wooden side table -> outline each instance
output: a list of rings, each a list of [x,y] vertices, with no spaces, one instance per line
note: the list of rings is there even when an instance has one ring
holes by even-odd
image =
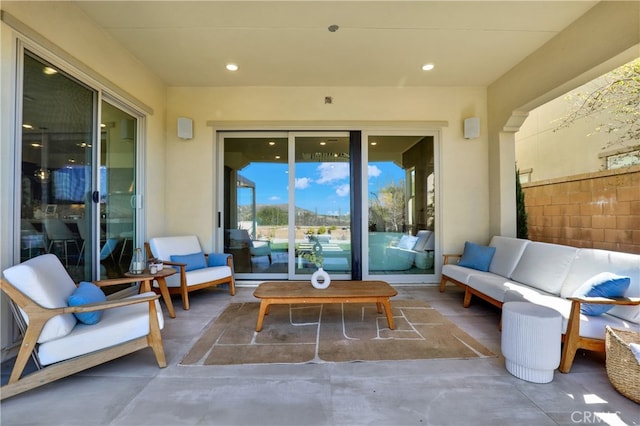
[[[170,318],[175,318],[175,313],[170,295],[167,286],[165,278],[179,272],[174,268],[166,267],[154,274],[149,273],[149,269],[145,269],[142,274],[135,274],[127,271],[124,275],[128,277],[140,278],[141,280],[146,279],[146,281],[142,281],[142,291],[151,291],[150,285],[150,281],[153,280],[157,281],[160,292],[169,312]]]

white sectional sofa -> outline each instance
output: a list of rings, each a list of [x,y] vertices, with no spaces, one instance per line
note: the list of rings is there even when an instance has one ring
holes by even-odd
[[[494,236],[488,246],[496,249],[487,272],[449,262],[463,255],[445,255],[439,291],[444,291],[447,281],[465,288],[463,306],[468,307],[474,295],[498,307],[509,301],[526,301],[550,307],[560,312],[563,318],[563,351],[559,371],[567,373],[570,369],[578,348],[605,352],[605,326],[640,332],[640,255],[594,249],[587,249],[499,236]],[[587,281],[599,274],[607,272],[630,278],[630,284],[623,298],[596,299],[578,296],[575,292]],[[581,314],[580,309],[583,304],[596,302],[615,305],[610,311],[597,316]]]

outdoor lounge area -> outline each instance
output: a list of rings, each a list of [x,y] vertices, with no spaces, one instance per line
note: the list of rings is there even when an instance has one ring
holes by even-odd
[[[190,311],[179,311],[175,319],[169,318],[165,310],[165,326],[162,332],[168,367],[159,369],[150,350],[144,350],[2,401],[2,424],[59,425],[68,424],[161,425],[188,424],[221,425],[357,425],[370,424],[393,425],[486,425],[509,424],[549,425],[558,424],[637,424],[640,420],[638,405],[616,392],[608,381],[602,354],[579,352],[570,374],[555,373],[552,383],[539,384],[523,381],[508,373],[502,356],[475,359],[303,364],[216,366],[183,366],[177,365],[205,327],[231,302],[254,302],[253,287],[238,287],[236,296],[231,299],[226,289],[206,289],[192,294]],[[437,287],[423,288],[397,286],[397,299],[424,300],[495,353],[500,354],[499,309],[481,301],[466,309],[462,307],[463,291],[457,287],[448,287],[446,293],[439,293]],[[6,380],[7,368],[3,365],[2,380]]]
[[[603,346],[601,327],[596,344],[563,345],[571,351],[570,372],[560,361],[564,317],[507,296],[489,294],[474,286],[477,273],[455,279],[447,257],[462,253],[465,241],[487,246],[492,236],[511,238],[522,235],[521,175],[529,177],[525,189],[538,193],[536,209],[552,213],[553,235],[580,236],[581,240],[550,241],[528,234],[532,244],[569,244],[576,249],[640,254],[638,180],[621,161],[640,151],[637,139],[623,153],[613,147],[597,154],[577,148],[584,135],[568,127],[547,141],[524,123],[548,127],[540,107],[640,57],[640,2],[628,1],[211,1],[0,1],[0,272],[44,256],[60,260],[59,275],[41,268],[11,289],[12,273],[4,274],[0,299],[0,425],[206,425],[505,425],[640,424],[639,405],[613,385],[607,362],[624,358]],[[572,193],[552,192],[530,185],[557,179],[541,174],[561,165]],[[592,187],[593,197],[572,177],[603,169],[612,174],[606,185]],[[96,304],[68,300],[82,287],[100,287],[108,277],[115,293],[95,291]],[[519,170],[518,133],[542,160]],[[548,261],[518,275],[547,282]],[[175,240],[159,250],[154,241],[189,235],[193,242],[177,252]],[[87,324],[77,316],[109,308],[100,324]],[[313,275],[330,273],[333,289],[320,289]],[[576,319],[578,300],[563,300]],[[596,265],[588,256],[580,262],[590,274]],[[567,319],[566,330],[575,331],[580,321]],[[624,380],[639,366],[621,367]],[[537,149],[552,144],[552,156]],[[552,254],[538,260],[563,260]],[[640,379],[628,385],[637,393]]]

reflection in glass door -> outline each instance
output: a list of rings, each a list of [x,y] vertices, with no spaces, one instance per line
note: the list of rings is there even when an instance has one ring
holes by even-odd
[[[393,275],[414,276],[434,273],[435,232],[435,210],[434,138],[430,136],[404,136],[377,135],[368,137],[367,150],[368,163],[367,172],[368,202],[368,276]]]
[[[279,133],[251,134],[230,133],[222,135],[224,166],[224,251],[233,254],[236,276],[241,279],[274,278],[286,279],[307,278],[318,268],[311,254],[322,255],[322,264],[335,278],[350,278],[351,264],[349,161],[349,137],[345,133],[324,135]]]
[[[289,203],[288,186],[288,142],[286,134],[272,134],[265,136],[230,134],[224,136],[224,251],[233,255],[235,273],[238,278],[249,277],[286,278],[288,273],[289,223],[288,207]]]
[[[92,207],[88,189],[91,185],[93,165],[93,147],[95,143],[95,121],[94,117],[96,93],[56,68],[26,51],[23,57],[22,140],[20,212],[21,222],[21,261],[46,253],[52,253],[59,257],[75,281],[92,279],[91,273],[81,266],[82,254],[91,255],[91,244],[85,244],[85,218],[90,217]]]
[[[122,276],[128,270],[135,244],[136,170],[137,118],[106,102],[102,102],[102,111],[101,130],[102,136],[99,179],[101,183],[100,188],[100,218],[99,223],[100,239],[99,252],[100,274],[101,278],[110,278]]]
[[[98,92],[87,87],[61,70],[27,51],[23,57],[22,141],[20,210],[21,224],[20,251],[22,261],[44,253],[52,253],[59,257],[75,282],[97,278],[120,277],[128,268],[135,227],[133,197],[135,193],[136,135],[137,119],[109,103],[102,101],[98,119]]]
[[[294,223],[290,243],[296,249],[290,254],[295,261],[292,270],[294,278],[304,279],[321,267],[331,275],[332,279],[349,279],[351,275],[351,260],[350,169],[349,135],[344,133],[328,134],[314,134],[307,133],[291,135],[295,153],[295,173],[293,181],[294,193]]]

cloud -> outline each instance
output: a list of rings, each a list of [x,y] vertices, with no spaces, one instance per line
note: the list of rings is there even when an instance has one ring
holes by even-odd
[[[320,173],[321,177],[315,181],[320,184],[330,183],[334,181],[341,180],[345,179],[349,177],[349,163],[321,163],[317,169]]]
[[[370,165],[369,167],[368,165],[368,177],[378,177],[382,172],[378,167],[374,165]]]
[[[268,200],[273,201],[277,201],[281,200],[281,197],[275,195],[268,198],[270,199]]]
[[[341,197],[345,197],[349,195],[350,189],[350,185],[348,184],[344,184],[339,186],[336,188],[336,194]]]
[[[305,189],[309,187],[312,181],[311,179],[307,177],[302,177],[304,178],[296,178],[295,181],[295,188],[298,189]]]

